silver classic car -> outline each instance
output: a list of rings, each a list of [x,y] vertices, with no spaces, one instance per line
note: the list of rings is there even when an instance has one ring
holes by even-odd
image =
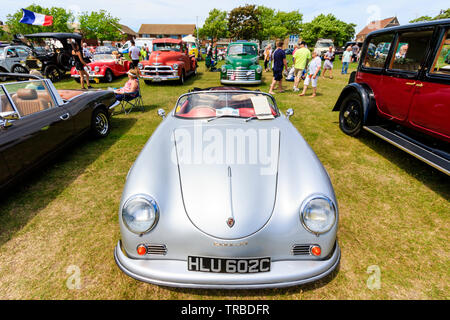
[[[114,251],[115,260],[121,270],[135,279],[164,286],[199,288],[245,289],[293,286],[318,280],[337,268],[340,258],[340,249],[337,242],[338,210],[336,198],[328,174],[313,151],[288,119],[294,113],[290,108],[285,115],[281,114],[272,96],[261,92],[219,87],[206,89],[197,89],[180,96],[173,111],[167,117],[161,108],[158,112],[164,119],[144,147],[128,174],[119,209],[119,219],[121,238]]]

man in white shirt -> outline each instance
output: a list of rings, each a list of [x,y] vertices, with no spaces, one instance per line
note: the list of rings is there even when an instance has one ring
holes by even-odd
[[[85,61],[89,61],[89,63],[92,57],[92,55],[88,47],[87,48],[87,43],[83,43],[83,48],[82,52],[83,54],[83,58]]]
[[[134,40],[131,40],[131,46],[129,51],[133,66],[133,68],[137,68],[139,63],[140,52],[139,48],[136,47],[135,44]]]

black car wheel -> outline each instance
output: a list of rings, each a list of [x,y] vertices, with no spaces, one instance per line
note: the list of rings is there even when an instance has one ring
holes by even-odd
[[[339,125],[342,131],[346,134],[352,136],[357,136],[361,131],[363,124],[363,118],[364,114],[361,99],[358,93],[352,92],[344,98],[342,102],[340,107],[339,120]]]
[[[94,136],[94,137],[101,138],[105,137],[109,134],[110,130],[110,120],[106,111],[102,109],[96,109],[93,114],[92,116],[91,127],[91,131]]]
[[[185,82],[185,74],[184,70],[182,70],[181,75],[179,81],[179,82],[182,86]]]
[[[61,73],[57,66],[51,65],[49,66],[47,66],[44,73],[46,77],[52,81],[52,82],[56,82],[60,80],[61,76]]]
[[[106,70],[104,79],[105,79],[106,82],[110,83],[112,82],[114,77],[112,71],[108,69],[109,70]]]
[[[12,73],[22,73],[27,74],[29,73],[27,69],[25,67],[18,65],[17,65],[12,68]]]
[[[8,77],[6,76],[1,76],[0,78],[0,82],[4,82],[6,81]],[[0,72],[4,73],[8,73],[8,72],[7,70],[0,67]]]
[[[28,69],[20,65],[17,65],[13,67],[11,71],[13,73],[20,73],[27,74],[29,73]],[[17,80],[22,81],[29,80],[26,78],[17,78]]]

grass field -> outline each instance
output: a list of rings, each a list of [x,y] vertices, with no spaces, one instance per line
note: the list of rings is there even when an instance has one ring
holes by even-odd
[[[338,237],[342,252],[340,269],[332,275],[317,283],[284,289],[235,291],[172,289],[139,282],[123,274],[114,263],[113,249],[120,237],[117,211],[127,172],[148,139],[161,121],[156,112],[158,108],[172,109],[178,96],[193,87],[210,87],[219,84],[219,74],[206,72],[202,61],[197,78],[188,80],[184,86],[169,83],[149,86],[142,84],[146,112],[137,111],[128,115],[118,114],[113,117],[111,134],[104,140],[84,139],[1,198],[0,215],[0,299],[7,299],[449,299],[450,267],[449,261],[450,182],[448,177],[378,138],[367,134],[357,139],[346,136],[339,130],[338,114],[330,111],[349,76],[339,75],[337,61],[334,79],[319,79],[318,97],[300,97],[292,92],[292,83],[285,84],[287,92],[275,96],[282,112],[292,107],[295,113],[291,120],[315,151],[329,173],[339,202],[340,216]],[[78,266],[80,273],[80,289],[69,289],[66,284]],[[368,289],[367,280],[375,275],[374,270],[380,270],[380,289]],[[122,77],[111,84],[94,84],[94,88],[118,87],[127,80]],[[78,88],[79,84],[69,79],[56,84],[57,88]],[[265,73],[265,83],[258,88],[267,93],[271,78],[271,73]]]

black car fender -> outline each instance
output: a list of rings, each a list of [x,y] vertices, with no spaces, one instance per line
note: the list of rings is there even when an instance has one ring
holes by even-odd
[[[360,96],[364,112],[363,123],[368,124],[373,121],[376,116],[376,104],[373,92],[367,84],[363,83],[358,83],[352,82],[347,85],[342,91],[335,105],[331,111],[340,111],[341,104],[347,95],[352,92],[356,92]]]

